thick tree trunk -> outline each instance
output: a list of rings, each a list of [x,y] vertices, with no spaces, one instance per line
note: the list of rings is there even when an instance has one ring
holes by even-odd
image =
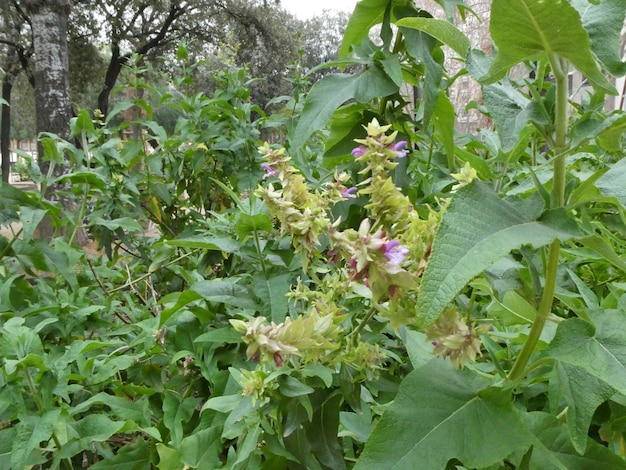
[[[70,11],[70,0],[25,0],[24,2],[30,12],[32,25],[35,56],[35,70],[34,74],[35,84],[37,133],[46,132],[53,133],[66,140],[69,138],[70,130],[69,126],[73,113],[70,98],[67,35],[67,23]],[[59,201],[65,209],[71,209],[71,202],[61,197],[58,186],[50,185],[45,195],[46,199]],[[46,218],[39,227],[40,237],[50,239],[54,234],[54,228],[50,220]],[[38,143],[38,155],[40,167],[44,175],[49,171],[50,161],[45,161],[42,145]],[[55,164],[54,175],[59,176],[66,170],[65,165]]]
[[[7,102],[2,105],[0,120],[0,148],[2,172],[2,181],[8,184],[10,177],[10,134],[11,116],[9,104],[11,100],[11,93],[13,85],[12,78],[8,73],[3,77],[2,88],[2,98]]]

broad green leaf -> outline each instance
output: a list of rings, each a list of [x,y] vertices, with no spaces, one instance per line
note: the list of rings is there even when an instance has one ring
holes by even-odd
[[[171,448],[161,443],[157,443],[156,448],[157,452],[159,456],[159,462],[157,466],[157,470],[184,470],[185,465],[181,462],[180,457],[180,451],[176,449]]]
[[[17,429],[14,427],[8,427],[0,430],[0,468],[10,468],[10,463],[12,451],[12,446],[16,436]]]
[[[594,324],[575,318],[566,320],[559,324],[555,337],[544,353],[548,357],[554,358],[568,365],[576,367],[614,388],[622,394],[626,394],[626,337],[623,333],[626,328],[626,313],[618,310],[599,310],[588,313]]]
[[[415,369],[422,366],[435,357],[432,354],[433,348],[432,344],[428,342],[426,335],[422,332],[404,328],[400,330],[400,335],[405,346],[412,365]]]
[[[199,398],[185,398],[178,394],[172,391],[166,391],[163,401],[163,421],[165,425],[169,430],[172,443],[175,447],[179,446],[183,436],[183,427],[191,418],[200,400]]]
[[[577,452],[570,441],[565,426],[547,413],[533,412],[522,415],[525,426],[537,437],[528,464],[528,470],[540,469],[561,470],[624,470],[626,466],[626,461],[610,449],[589,438],[588,439],[586,452],[582,455]]]
[[[235,467],[239,464],[245,463],[252,453],[258,448],[259,444],[259,438],[261,434],[261,427],[256,427],[251,430],[249,430],[243,439],[243,441],[238,443],[237,450],[237,458],[233,466]]]
[[[468,38],[450,22],[433,18],[420,17],[404,18],[396,22],[396,26],[417,29],[435,38],[452,49],[463,58],[466,57],[470,47],[470,42]]]
[[[499,319],[506,326],[532,323],[536,315],[536,309],[524,299],[521,295],[514,291],[505,292],[502,302],[494,298],[491,305],[486,309],[489,315]]]
[[[99,217],[95,217],[91,220],[92,224],[102,226],[107,228],[113,231],[120,229],[131,232],[141,232],[145,229],[135,220],[129,217],[124,217],[116,219],[110,220],[106,220]]]
[[[169,240],[164,241],[163,243],[168,246],[174,246],[186,248],[196,248],[215,251],[222,251],[228,253],[234,253],[238,251],[240,246],[238,242],[230,238],[206,237],[198,236],[183,239]]]
[[[442,90],[439,94],[433,110],[432,118],[432,122],[437,132],[439,138],[443,145],[448,156],[448,163],[452,162],[454,158],[455,150],[454,130],[456,114],[455,113],[454,107],[446,94]],[[448,168],[452,170],[456,168]]]
[[[214,329],[202,334],[195,338],[194,343],[208,342],[217,343],[222,343],[235,344],[240,343],[243,341],[240,333],[239,333],[230,327],[220,328]]]
[[[48,211],[41,209],[34,209],[31,207],[25,206],[20,208],[20,221],[22,224],[23,230],[22,235],[22,239],[26,242],[31,240],[35,231],[40,223]]]
[[[70,129],[71,127],[71,137],[77,136],[79,134],[83,132],[88,136],[93,136],[95,133],[95,128],[92,120],[87,110],[81,109],[78,113],[77,117],[71,120]]]
[[[617,198],[621,205],[626,208],[626,184],[623,183],[626,181],[626,158],[623,158],[616,163],[596,181],[596,186],[602,195]]]
[[[304,384],[295,378],[290,376],[283,375],[278,378],[279,388],[280,393],[284,396],[289,397],[296,397],[313,393],[314,389]]]
[[[530,101],[511,85],[509,81],[503,81],[505,83],[483,86],[483,98],[485,106],[487,107],[496,126],[497,133],[501,143],[502,150],[507,153],[514,148],[520,139],[523,129],[528,125],[528,117],[524,111]]]
[[[235,228],[237,232],[238,236],[241,241],[245,241],[249,235],[258,231],[271,232],[273,229],[272,219],[266,214],[259,214],[251,215],[242,212],[238,214],[237,221],[235,224]]]
[[[51,437],[62,410],[58,408],[47,412],[40,416],[31,415],[22,417],[16,427],[17,431],[13,442],[12,451],[10,459],[12,469],[21,469],[26,467],[26,463],[31,451],[39,447],[39,445],[48,441]]]
[[[335,110],[344,103],[353,99],[359,102],[367,102],[374,98],[386,96],[398,91],[398,87],[393,81],[379,66],[373,64],[355,75],[345,74],[331,74],[324,77],[314,84],[308,95],[299,121],[296,128],[292,145],[296,148],[300,147],[315,131],[324,128]]]
[[[146,442],[140,438],[135,442],[123,447],[112,457],[100,461],[89,467],[92,470],[149,470],[152,468],[150,456],[151,450]]]
[[[431,257],[425,271],[418,299],[417,312],[419,322],[423,325],[431,324],[469,281],[512,250],[526,244],[531,244],[536,248],[550,243],[556,239],[566,240],[580,235],[576,226],[561,210],[548,210],[537,220],[529,214],[522,212],[522,207],[500,199],[496,193],[483,183],[477,180],[457,191],[442,218],[433,246]]]
[[[175,313],[179,311],[185,306],[192,302],[202,299],[203,297],[201,294],[192,290],[188,290],[180,293],[172,294],[173,295],[177,295],[176,301],[174,305],[168,308],[163,310],[160,315],[160,325],[165,324]],[[168,295],[168,300],[172,300],[169,297]]]
[[[284,321],[288,310],[288,301],[286,295],[290,290],[290,274],[283,274],[279,275],[272,275],[268,278],[264,275],[254,276],[253,283],[254,294],[258,297],[261,302],[260,313],[264,316],[277,324]]]
[[[211,302],[222,303],[241,308],[252,309],[256,309],[257,305],[251,298],[251,294],[248,288],[238,283],[238,279],[233,278],[221,279],[206,280],[195,283],[190,289],[199,294],[206,300]]]
[[[126,423],[121,421],[113,421],[108,416],[100,414],[90,414],[81,420],[68,425],[69,430],[68,433],[71,440],[62,447],[59,453],[59,458],[70,458],[84,450],[90,450],[95,442],[101,442],[106,441],[114,434],[120,432]]]
[[[339,57],[343,58],[349,55],[352,46],[360,44],[363,39],[367,37],[371,28],[383,21],[384,13],[391,0],[362,0],[357,3],[354,11],[350,17],[343,36],[341,47],[339,53]]]
[[[557,55],[567,59],[586,76],[595,88],[616,95],[616,90],[600,71],[590,50],[590,39],[582,24],[578,13],[567,0],[493,0],[490,21],[491,34],[498,51],[487,75],[481,79],[486,83],[491,83],[503,77],[510,68],[523,61],[536,59],[540,54],[545,53],[550,57]]]
[[[144,426],[150,426],[150,420],[149,403],[146,396],[132,400],[127,398],[111,395],[105,392],[101,392],[71,408],[70,411],[72,415],[77,415],[84,412],[94,405],[104,405],[110,408],[112,412],[120,418],[131,420]]]
[[[618,76],[626,75],[626,63],[622,61],[622,54],[620,44],[622,30],[626,13],[626,0],[604,0],[600,1],[578,0],[569,0],[579,13],[583,26],[589,35],[591,42],[591,48],[593,52],[611,74]]]
[[[347,468],[343,457],[343,452],[338,440],[339,415],[342,399],[341,394],[336,394],[325,401],[314,415],[311,423],[307,430],[312,450],[320,463],[333,470],[339,470]]]
[[[457,458],[468,468],[481,468],[495,464],[517,450],[525,448],[532,443],[532,437],[521,424],[518,413],[513,405],[510,394],[502,390],[489,388],[489,382],[482,378],[469,372],[457,372],[447,361],[432,361],[412,372],[404,379],[393,403],[386,411],[367,441],[363,453],[357,462],[354,470],[384,469],[405,470],[442,470],[450,459]]]
[[[182,462],[189,467],[201,470],[213,470],[222,466],[220,460],[219,455],[222,449],[221,442],[221,427],[214,426],[207,429],[195,432],[191,435],[183,439],[179,448]]]
[[[567,404],[567,426],[572,444],[578,453],[584,454],[587,446],[589,429],[593,415],[598,406],[610,398],[615,393],[615,389],[579,368],[557,361],[553,377],[554,385],[563,396]]]

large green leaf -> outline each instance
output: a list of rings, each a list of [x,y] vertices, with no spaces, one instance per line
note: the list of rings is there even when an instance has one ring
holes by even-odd
[[[356,6],[354,11],[349,20],[345,30],[339,54],[340,58],[350,55],[351,47],[360,43],[364,38],[368,36],[370,30],[373,26],[382,22],[384,16],[384,12],[391,0],[361,0]]]
[[[563,396],[568,406],[567,415],[567,426],[570,438],[574,447],[578,453],[584,454],[587,447],[589,427],[594,413],[598,406],[610,398],[616,392],[613,388],[580,368],[564,363],[558,362],[555,368],[553,378],[554,384]]]
[[[567,59],[586,76],[595,88],[614,94],[616,93],[613,86],[600,71],[591,52],[589,36],[583,27],[578,13],[567,0],[493,0],[490,21],[490,28],[493,40],[498,49],[497,55],[492,63],[488,75],[482,79],[487,84],[502,78],[509,69],[520,62],[536,59],[539,54],[546,53],[550,56],[557,55]]]
[[[13,444],[11,456],[11,468],[16,469],[26,468],[27,459],[32,451],[39,447],[40,443],[47,441],[51,438],[56,424],[61,412],[60,408],[49,411],[40,416],[23,416],[17,426],[17,432]]]
[[[523,207],[503,200],[485,184],[477,180],[457,191],[444,214],[435,239],[431,256],[424,274],[417,305],[418,320],[423,325],[431,324],[469,281],[512,250],[527,243],[537,247],[551,243],[555,239],[566,240],[580,235],[576,226],[561,210],[548,210],[539,219]]]
[[[604,196],[616,197],[620,203],[626,208],[626,184],[624,184],[626,176],[626,158],[623,158],[616,163],[603,175],[596,181],[596,186]]]
[[[152,467],[150,459],[150,455],[151,449],[143,439],[138,439],[135,443],[122,447],[114,456],[96,463],[89,468],[92,470],[150,470]]]
[[[402,383],[395,400],[374,429],[354,470],[385,469],[404,470],[442,470],[450,459],[457,458],[468,468],[481,468],[495,464],[518,449],[528,447],[534,439],[524,428],[510,398],[510,394],[498,389],[488,388],[489,382],[471,373],[455,371],[447,361],[430,361],[426,365],[411,372]]]
[[[466,57],[470,47],[469,39],[459,30],[453,25],[447,21],[432,18],[420,17],[414,17],[412,18],[404,18],[396,22],[397,26],[415,29],[419,30],[435,38],[452,49],[463,58]]]
[[[587,437],[587,451],[583,454],[579,454],[570,442],[568,434],[563,424],[547,413],[536,412],[522,414],[522,419],[525,426],[537,438],[529,459],[527,467],[519,466],[515,468],[562,470],[622,470],[626,468],[626,461],[610,449]],[[522,452],[516,452],[521,461]]]
[[[530,101],[517,90],[507,80],[504,83],[485,86],[483,88],[483,97],[484,103],[494,121],[503,152],[508,152],[514,148],[520,139],[523,129],[528,125],[529,119],[527,113],[524,112]]]
[[[288,301],[286,296],[290,289],[290,274],[275,275],[268,277],[262,274],[253,278],[253,286],[254,292],[261,302],[260,313],[267,318],[276,323],[280,323],[284,321],[288,310]]]
[[[214,426],[207,429],[195,432],[191,435],[183,439],[179,448],[182,462],[189,467],[204,470],[211,470],[221,467],[219,455],[221,448],[221,427]]]
[[[600,1],[578,0],[569,0],[580,14],[583,25],[590,37],[592,51],[612,75],[620,76],[626,74],[626,63],[622,61],[620,44],[621,34],[626,14],[626,0],[604,0]]]
[[[253,309],[257,307],[256,303],[251,299],[251,294],[248,288],[238,283],[239,279],[233,278],[227,279],[216,279],[200,281],[191,286],[191,290],[201,295],[206,300],[242,308]]]
[[[564,321],[559,326],[553,340],[545,351],[545,355],[559,360],[566,364],[576,367],[614,388],[622,394],[626,394],[626,337],[623,333],[626,329],[626,313],[618,310],[602,310],[588,313],[590,317],[594,322],[595,326],[582,320],[575,318]]]
[[[337,394],[327,400],[321,405],[319,410],[314,415],[311,425],[306,429],[313,452],[321,464],[330,469],[339,470],[346,468],[342,450],[338,440],[339,415],[342,399],[341,394]]]
[[[163,421],[165,425],[169,430],[172,443],[175,447],[179,446],[183,437],[183,427],[189,420],[192,416],[200,400],[199,398],[185,398],[174,392],[169,391],[165,393],[163,401]]]
[[[389,95],[398,91],[398,86],[379,66],[372,64],[360,72],[354,75],[340,73],[327,75],[313,85],[307,97],[300,120],[297,125],[292,143],[295,148],[300,147],[315,131],[323,128],[328,122],[335,110],[345,102],[353,99],[359,102],[367,102],[374,98]]]

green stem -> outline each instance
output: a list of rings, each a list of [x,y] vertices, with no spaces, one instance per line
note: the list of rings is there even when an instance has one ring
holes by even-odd
[[[554,146],[553,150],[555,155],[554,162],[553,188],[551,198],[551,208],[563,207],[565,202],[565,187],[566,177],[565,158],[567,142],[568,106],[567,71],[567,61],[553,55],[550,60],[556,81],[555,130]],[[524,377],[529,360],[535,349],[552,308],[559,264],[560,242],[557,238],[550,246],[545,271],[545,282],[539,308],[528,337],[508,376],[509,380],[515,382]]]
[[[509,380],[515,382],[524,376],[526,367],[542,333],[545,323],[551,311],[555,289],[558,268],[559,264],[560,240],[554,240],[550,247],[546,272],[546,279],[539,309],[536,316],[527,339],[522,350],[508,376]]]
[[[358,338],[358,334],[362,331],[367,324],[372,318],[375,314],[376,312],[376,308],[372,306],[359,324],[357,326],[350,334],[351,337],[356,340]]]
[[[86,208],[89,191],[89,186],[90,185],[86,184],[85,190],[78,215],[76,220],[74,226],[72,233],[69,240],[69,245],[72,245],[78,231],[82,225],[82,221]]]

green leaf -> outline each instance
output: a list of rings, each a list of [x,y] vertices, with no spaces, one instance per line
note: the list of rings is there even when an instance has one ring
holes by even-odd
[[[146,397],[142,397],[132,400],[128,398],[111,395],[105,392],[101,392],[71,408],[70,411],[74,416],[84,412],[89,409],[94,405],[104,405],[110,408],[112,412],[120,418],[131,420],[144,426],[150,426],[149,415],[149,403]]]
[[[180,461],[180,452],[179,450],[168,447],[161,443],[157,443],[156,448],[157,452],[159,456],[159,462],[157,466],[157,470],[184,470],[185,465]]]
[[[346,468],[343,452],[338,440],[339,414],[342,398],[340,394],[336,394],[325,401],[314,415],[311,424],[307,428],[310,444],[319,462],[328,468],[335,470],[340,470]]]
[[[626,207],[626,185],[622,183],[626,180],[626,158],[623,158],[616,163],[603,175],[596,181],[596,186],[600,191],[602,195],[616,198],[625,209]]]
[[[163,310],[160,315],[160,324],[161,326],[167,322],[175,313],[179,311],[185,306],[192,302],[202,299],[203,297],[201,294],[192,290],[188,290],[180,293],[171,294],[177,296],[175,304],[173,306]],[[170,300],[169,295],[167,300]]]
[[[481,468],[495,464],[517,450],[528,446],[532,441],[532,437],[521,424],[518,413],[514,407],[509,393],[498,389],[488,388],[489,382],[471,373],[455,371],[447,361],[430,361],[426,365],[411,372],[403,381],[394,400],[374,429],[354,470],[377,469],[414,470],[418,461],[420,470],[442,470],[450,459],[457,458],[468,468]]]
[[[456,116],[454,107],[446,94],[442,90],[439,94],[433,110],[432,121],[437,132],[440,140],[443,144],[450,162],[453,160],[455,153],[454,129]]]
[[[91,136],[95,134],[95,128],[92,120],[87,110],[83,109],[78,111],[78,116],[74,119],[72,119],[71,126],[71,138],[83,132],[85,132],[86,135]]]
[[[558,361],[554,369],[553,382],[563,396],[568,406],[567,415],[567,428],[573,445],[578,453],[584,454],[587,446],[589,429],[593,415],[598,406],[610,398],[615,393],[615,389],[579,368]]]
[[[68,424],[69,434],[72,439],[62,447],[58,455],[61,459],[70,458],[84,450],[91,449],[94,442],[101,442],[106,441],[114,434],[120,432],[127,422],[115,421],[102,414],[89,414],[84,418],[74,423]]]
[[[259,298],[261,307],[259,313],[277,324],[284,321],[288,310],[288,301],[286,295],[290,290],[290,280],[291,276],[289,274],[273,275],[268,278],[264,275],[254,276],[253,283],[254,294]]]
[[[580,235],[577,227],[567,216],[564,211],[556,210],[547,211],[537,220],[529,214],[522,212],[523,207],[501,200],[495,192],[482,182],[476,180],[470,184],[460,189],[454,196],[442,218],[433,246],[431,257],[425,271],[418,299],[417,312],[419,322],[423,325],[431,324],[469,281],[512,250],[526,244],[532,244],[535,248],[551,243],[554,239],[566,240]]]
[[[219,456],[222,449],[221,442],[221,427],[214,426],[209,428],[198,431],[183,439],[179,448],[182,462],[186,465],[192,468],[202,470],[213,470],[222,466]]]
[[[599,310],[588,313],[595,325],[576,318],[569,319],[559,324],[554,339],[545,351],[545,355],[556,359],[568,365],[576,367],[626,395],[626,337],[623,333],[626,328],[626,313],[618,310]]]
[[[98,217],[94,217],[91,221],[92,224],[102,226],[112,231],[120,229],[130,232],[143,232],[144,228],[135,220],[129,217],[124,217],[111,220],[106,220],[102,218]]]
[[[315,83],[308,94],[301,116],[296,128],[292,145],[296,148],[300,147],[315,131],[324,128],[335,110],[344,103],[353,99],[359,102],[367,102],[374,98],[390,95],[398,91],[398,87],[393,81],[379,66],[372,64],[360,72],[354,75],[344,74],[329,74]]]
[[[485,106],[489,109],[490,114],[494,121],[499,138],[504,152],[509,152],[514,148],[520,139],[523,130],[527,125],[529,120],[527,115],[524,111],[529,104],[529,100],[517,90],[507,80],[503,83],[483,87],[483,98]]]
[[[194,343],[208,342],[219,343],[237,344],[243,341],[240,333],[239,333],[230,327],[220,328],[214,329],[202,334],[194,339]]]
[[[578,13],[567,0],[553,0],[548,2],[543,0],[493,0],[490,21],[491,34],[498,51],[487,76],[481,78],[484,83],[492,83],[503,77],[510,68],[523,61],[536,59],[539,54],[545,53],[550,57],[557,55],[567,59],[586,76],[595,88],[616,95],[616,90],[600,71],[590,50],[590,39],[582,24]]]
[[[22,235],[22,239],[26,242],[31,240],[35,231],[40,223],[48,211],[41,209],[34,209],[31,207],[25,206],[20,208],[20,221],[22,224],[23,230]]]
[[[150,458],[150,447],[143,439],[139,439],[132,444],[122,447],[114,456],[96,463],[89,468],[92,470],[150,470],[152,466]]]
[[[593,235],[576,240],[586,247],[594,251],[603,257],[607,261],[624,273],[626,273],[626,262],[618,255],[610,244],[599,235]]]
[[[284,396],[289,397],[296,397],[313,393],[314,389],[304,384],[295,378],[294,377],[282,375],[278,378],[279,388],[280,393]]]
[[[626,14],[626,0],[604,0],[596,2],[587,0],[570,0],[574,8],[579,12],[583,26],[589,35],[591,42],[591,48],[593,52],[611,74],[618,76],[626,75],[626,63],[622,62],[620,40]]]
[[[396,22],[396,26],[417,29],[435,38],[458,53],[462,58],[466,57],[470,47],[470,42],[468,38],[450,22],[433,18],[421,17],[415,17],[411,18],[404,18]]]
[[[360,44],[363,39],[367,37],[371,28],[377,24],[379,24],[383,21],[384,13],[391,0],[362,0],[357,3],[354,11],[350,17],[344,33],[342,42],[339,53],[339,57],[343,58],[349,55],[352,46]]]
[[[174,447],[178,447],[183,437],[183,425],[190,420],[200,400],[199,398],[184,398],[177,393],[168,390],[165,393],[163,401],[163,421],[165,425],[169,430],[172,443]]]
[[[163,243],[168,246],[174,246],[188,248],[196,248],[214,251],[222,251],[228,253],[234,253],[238,251],[240,246],[238,242],[230,238],[220,237],[203,237],[200,236],[196,237],[192,237],[183,239],[169,240],[164,241]]]
[[[251,298],[251,294],[248,288],[238,283],[239,279],[233,278],[227,279],[217,279],[200,281],[191,286],[191,290],[201,295],[206,300],[211,302],[222,303],[241,308],[252,309],[256,309],[257,305]]]
[[[523,414],[524,425],[537,437],[528,464],[528,469],[581,470],[622,470],[626,468],[626,463],[623,458],[608,448],[588,438],[586,451],[583,456],[577,452],[568,438],[567,429],[551,415],[539,412]]]
[[[60,408],[49,411],[40,416],[31,415],[22,417],[17,425],[17,430],[11,453],[11,468],[16,469],[21,469],[26,467],[26,463],[30,453],[40,445],[40,443],[48,441],[51,437],[53,433],[61,412]]]
[[[238,236],[241,241],[245,241],[248,236],[258,231],[271,232],[273,229],[272,219],[266,214],[259,214],[251,215],[242,212],[238,214],[237,221],[235,224],[235,228],[237,232]]]

